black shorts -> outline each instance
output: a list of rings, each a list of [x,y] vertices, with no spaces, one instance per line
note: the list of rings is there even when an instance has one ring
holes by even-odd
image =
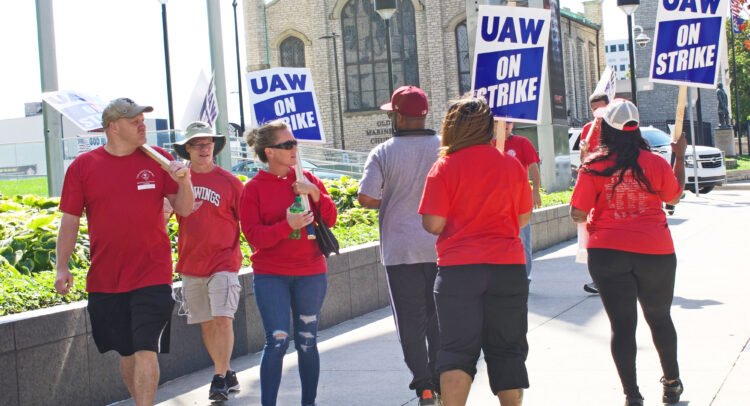
[[[435,284],[435,298],[440,334],[440,349],[438,353],[436,369],[440,373],[452,370],[462,370],[473,378],[476,373],[476,365],[481,350],[484,354],[492,393],[504,390],[530,387],[525,362],[528,353],[527,332],[527,312],[528,282],[524,265],[470,264],[468,265],[440,266]]]
[[[120,293],[110,293],[90,292],[87,307],[90,316],[92,335],[95,343],[100,353],[104,353],[110,350],[115,350],[122,356],[129,356],[138,351],[145,350],[160,353],[169,353],[169,343],[170,321],[175,301],[172,296],[172,287],[168,285],[156,285],[140,288],[132,291]]]

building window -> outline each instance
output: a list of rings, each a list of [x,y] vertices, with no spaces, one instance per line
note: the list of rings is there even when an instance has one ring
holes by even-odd
[[[624,65],[620,65],[620,71],[626,71],[626,66]]]
[[[458,60],[458,76],[459,94],[463,95],[465,93],[471,90],[471,73],[470,58],[468,44],[467,24],[465,20],[456,26],[455,32],[457,56]]]
[[[291,36],[280,43],[280,63],[282,67],[305,67],[304,43],[298,37]]]
[[[625,51],[625,44],[619,44],[618,46],[618,50],[621,51]]]
[[[390,99],[389,89],[385,27],[383,19],[375,12],[372,0],[351,0],[343,7],[341,15],[344,52],[345,78],[347,97],[347,111],[358,111],[373,110]],[[415,16],[414,8],[411,1],[401,1],[397,11],[390,20],[393,75],[394,88],[404,85],[412,85],[419,86]]]

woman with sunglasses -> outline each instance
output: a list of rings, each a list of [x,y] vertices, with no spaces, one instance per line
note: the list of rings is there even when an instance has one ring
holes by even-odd
[[[275,405],[281,378],[283,358],[289,345],[291,320],[294,333],[294,344],[297,351],[302,392],[301,401],[302,406],[315,404],[319,374],[319,357],[316,340],[319,316],[327,288],[326,261],[315,240],[307,237],[304,227],[314,221],[312,212],[293,213],[288,210],[298,194],[309,199],[310,204],[317,207],[322,218],[318,219],[332,228],[336,220],[336,208],[321,180],[308,172],[303,172],[305,178],[298,180],[292,167],[296,164],[297,143],[288,125],[279,119],[263,125],[246,133],[247,144],[252,147],[260,160],[268,164],[268,168],[260,171],[244,186],[240,204],[240,218],[242,231],[253,249],[251,257],[254,276],[254,294],[264,328],[266,338],[260,366],[261,401],[263,406]],[[290,238],[293,230],[300,230],[298,239]]]
[[[484,352],[491,389],[503,406],[521,406],[523,389],[529,386],[525,362],[528,350],[526,337],[528,285],[525,267],[525,253],[519,234],[520,227],[526,225],[531,217],[532,197],[525,170],[517,159],[499,151],[490,144],[494,134],[494,120],[491,110],[483,99],[470,98],[459,100],[450,106],[443,123],[441,156],[428,174],[419,210],[425,230],[439,236],[436,244],[438,269],[434,290],[440,335],[440,346],[436,368],[440,374],[443,406],[465,405],[468,396],[480,351]]]
[[[648,324],[661,362],[664,403],[677,403],[683,390],[677,360],[677,337],[670,313],[674,290],[676,266],[674,246],[661,203],[678,204],[685,183],[684,158],[686,143],[684,135],[671,145],[676,158],[673,169],[658,153],[651,152],[639,129],[639,113],[635,105],[623,99],[616,99],[606,107],[598,109],[595,114],[602,117],[599,150],[583,164],[571,199],[570,214],[575,223],[586,223],[590,235],[587,246],[589,271],[598,288],[603,305],[611,324],[611,351],[626,397],[625,406],[643,406],[643,399],[636,381],[636,343],[637,303],[640,302],[644,317]]]

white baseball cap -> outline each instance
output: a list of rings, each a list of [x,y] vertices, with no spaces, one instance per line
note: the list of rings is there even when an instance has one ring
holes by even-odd
[[[626,131],[632,131],[638,129],[639,121],[639,113],[637,107],[629,101],[621,98],[617,98],[607,105],[604,112],[602,119],[609,125],[617,130]],[[636,125],[625,125],[632,122]]]

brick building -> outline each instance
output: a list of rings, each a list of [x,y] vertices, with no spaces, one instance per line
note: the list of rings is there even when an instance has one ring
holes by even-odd
[[[377,108],[389,100],[384,21],[375,13],[372,0],[276,0],[265,4],[264,0],[252,0],[245,3],[247,62],[249,71],[280,66],[305,66],[311,69],[329,147],[341,148],[342,138],[339,128],[335,69],[339,70],[343,112],[345,149],[368,151],[391,135],[391,125],[386,114]],[[466,25],[465,0],[400,0],[398,10],[391,20],[394,88],[404,84],[418,85],[425,91],[431,104],[426,126],[439,131],[444,112],[450,100],[469,90],[471,76]],[[601,0],[585,1],[586,13],[582,15],[561,10],[568,109],[586,116],[588,95],[595,86],[604,65],[604,52],[598,50],[603,41],[601,30]],[[334,63],[333,40],[320,38],[336,32],[338,67]]]

